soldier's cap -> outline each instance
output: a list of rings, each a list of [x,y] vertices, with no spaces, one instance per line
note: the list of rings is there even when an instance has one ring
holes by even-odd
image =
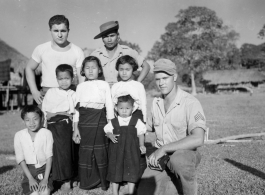
[[[156,72],[165,72],[170,75],[178,74],[177,73],[177,69],[175,63],[174,64],[171,60],[165,59],[161,59],[157,60],[154,64],[154,68],[153,70],[154,74]]]
[[[96,39],[100,38],[104,35],[112,31],[117,30],[119,29],[119,25],[118,21],[111,21],[107,22],[101,25],[100,28],[100,33],[93,38]]]

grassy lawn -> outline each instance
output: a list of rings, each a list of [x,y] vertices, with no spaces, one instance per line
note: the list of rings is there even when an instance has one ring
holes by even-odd
[[[260,142],[250,143],[234,143],[203,146],[199,149],[202,155],[202,160],[198,168],[198,174],[199,194],[205,195],[216,194],[231,194],[236,195],[265,194],[265,140]],[[215,139],[232,135],[237,135],[247,133],[252,133],[265,132],[265,93],[249,95],[250,94],[208,95],[198,95],[197,97],[202,104],[207,120],[207,124],[210,129],[209,135],[209,139]],[[15,161],[11,158],[14,152],[13,147],[13,138],[16,131],[24,128],[18,112],[8,112],[0,115],[0,172],[0,194],[20,194],[20,182],[22,179],[22,171],[16,166]],[[104,193],[98,189],[88,192],[79,190],[77,187],[70,194],[111,194],[110,191]],[[148,140],[152,141],[154,135],[150,134]],[[151,97],[149,103],[148,107],[150,109]],[[64,193],[57,192],[56,195]]]

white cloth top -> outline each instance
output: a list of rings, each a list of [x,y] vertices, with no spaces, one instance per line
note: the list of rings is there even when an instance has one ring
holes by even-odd
[[[53,156],[53,140],[52,133],[48,129],[42,128],[38,131],[33,142],[27,128],[22,130],[21,130],[16,133],[14,139],[14,145],[15,151],[16,161],[19,165],[24,159],[27,165],[28,164],[34,164],[36,168],[39,168],[46,164],[47,160],[48,159]]]
[[[141,110],[143,114],[143,119],[145,123],[146,121],[147,110],[146,105],[147,107],[146,98],[146,92],[143,84],[137,81],[132,80],[127,82],[121,81],[119,82],[114,84],[111,89],[112,99],[114,104],[116,106],[118,97],[126,95],[131,95],[131,97],[135,100],[134,107],[134,111],[137,109]]]
[[[47,112],[55,113],[62,112],[66,112],[69,114],[74,114],[74,115],[79,111],[75,110],[76,98],[76,92],[70,89],[66,91],[59,88],[50,88],[45,95],[43,100],[42,107],[42,111],[44,112],[45,118],[46,119]],[[74,120],[76,118],[75,116],[73,122],[78,122]]]
[[[77,85],[76,94],[76,105],[79,101],[81,107],[85,107],[97,109],[101,109],[105,107],[106,107],[107,115],[107,119],[111,119],[114,118],[114,109],[111,97],[110,89],[109,85],[106,81],[98,80],[94,80],[90,81],[86,81]]]
[[[70,49],[67,51],[57,51],[52,48],[52,42],[50,41],[36,47],[31,56],[33,60],[40,64],[42,68],[42,81],[41,86],[46,87],[58,87],[58,83],[57,83],[55,70],[58,65],[63,64],[68,64],[72,66],[74,70],[74,74],[76,78],[77,72],[77,68],[80,68],[84,59],[84,53],[81,48],[72,43],[70,43]]]
[[[139,118],[136,125],[137,126],[135,126],[137,130],[137,134],[138,136],[146,133],[146,126]],[[118,117],[118,121],[120,126],[128,126],[132,116],[126,117],[127,118],[123,118],[119,116]],[[104,128],[104,132],[106,133],[111,132],[109,133],[113,133],[113,129],[114,129],[111,121],[109,121],[109,122]]]

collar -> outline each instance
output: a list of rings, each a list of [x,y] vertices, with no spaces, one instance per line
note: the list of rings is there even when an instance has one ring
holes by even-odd
[[[122,48],[120,44],[117,44],[117,48],[114,54],[113,59],[117,56],[118,57],[121,53],[122,55]],[[104,56],[109,58],[109,57],[106,47],[105,46],[101,48],[103,49],[100,50],[100,54],[103,54]]]
[[[180,103],[182,99],[184,92],[183,90],[178,87],[176,96],[172,103],[171,104],[168,110],[167,111],[168,114],[172,109],[178,105],[180,105]],[[164,102],[164,99],[162,97],[158,97],[156,100],[156,102],[161,111],[165,116],[166,112],[165,114]]]
[[[129,122],[132,116],[127,117],[125,118],[118,116],[118,120],[121,121],[125,122],[125,123]]]

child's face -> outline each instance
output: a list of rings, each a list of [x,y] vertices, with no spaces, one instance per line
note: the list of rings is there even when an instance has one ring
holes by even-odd
[[[52,38],[55,43],[59,45],[64,45],[67,41],[68,36],[69,32],[69,31],[64,23],[60,23],[62,24],[54,24],[51,29],[50,28]]]
[[[57,75],[57,81],[60,89],[67,90],[68,90],[71,85],[73,79],[70,74],[70,73],[66,71],[64,72],[58,72]]]
[[[120,117],[125,118],[131,116],[133,110],[133,106],[131,102],[119,102],[117,106],[117,111]]]
[[[24,121],[25,125],[29,131],[30,131],[34,132],[39,130],[41,126],[41,122],[42,122],[40,117],[37,113],[33,112],[30,112],[26,114],[24,118]]]
[[[85,66],[84,67],[84,71],[85,75],[88,80],[96,80],[98,77],[98,75],[101,71],[98,66],[97,62],[93,61],[89,61],[91,62],[86,62]]]
[[[118,73],[120,77],[123,81],[127,81],[131,80],[133,72],[133,68],[130,64],[126,63],[124,64],[120,64],[118,69]]]

